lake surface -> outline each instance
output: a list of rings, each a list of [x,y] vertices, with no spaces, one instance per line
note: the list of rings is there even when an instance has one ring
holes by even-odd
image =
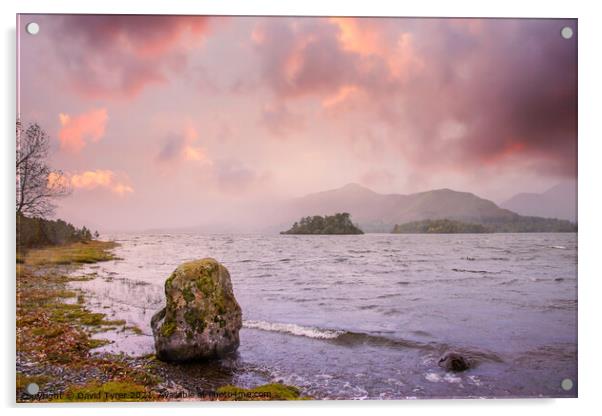
[[[144,335],[129,333],[100,334],[116,341],[104,349],[138,355],[154,352],[150,320],[153,314],[164,306],[163,282],[181,262],[212,256],[229,268],[236,297],[242,308],[244,323],[237,357],[226,361],[234,376],[233,382],[246,387],[275,380],[295,385],[316,398],[347,399],[381,399],[467,397],[575,397],[577,390],[577,234],[410,235],[372,234],[352,236],[238,235],[179,234],[116,234],[102,237],[114,239],[122,245],[114,251],[122,260],[87,266],[83,272],[99,276],[92,281],[75,283],[89,292],[93,308],[142,328]],[[462,351],[477,360],[477,367],[462,373],[448,373],[436,365],[440,355],[449,350]],[[561,382],[568,377],[575,385],[569,392],[561,389]]]

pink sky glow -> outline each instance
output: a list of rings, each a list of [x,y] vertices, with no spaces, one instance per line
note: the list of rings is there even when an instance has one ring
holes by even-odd
[[[73,194],[59,201],[58,217],[102,230],[143,229],[194,226],[208,223],[249,225],[263,216],[267,208],[287,199],[356,182],[382,193],[409,193],[443,187],[472,192],[499,203],[519,192],[540,192],[560,182],[576,179],[577,122],[577,41],[562,39],[560,29],[568,24],[576,30],[576,20],[484,19],[342,18],[44,15],[21,16],[21,118],[25,124],[37,121],[52,137],[51,165],[65,173],[60,179],[72,185]],[[39,35],[28,35],[23,28],[32,20],[40,25]]]

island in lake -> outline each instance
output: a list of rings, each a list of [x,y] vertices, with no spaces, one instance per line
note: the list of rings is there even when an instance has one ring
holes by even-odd
[[[330,216],[327,215],[323,217],[318,215],[311,217],[310,216],[302,218],[299,222],[295,222],[289,230],[281,232],[280,234],[335,234],[339,235],[346,234],[363,234],[363,231],[352,222],[349,213],[337,213]]]
[[[531,217],[521,216],[514,214],[512,218],[501,221],[467,222],[448,219],[429,219],[418,221],[414,221],[395,225],[391,232],[398,234],[444,234],[467,233],[518,233],[541,232],[576,232],[577,225],[565,220],[561,220],[550,218]]]
[[[426,233],[443,234],[466,233],[488,233],[493,232],[491,229],[481,224],[469,223],[446,219],[439,219],[437,220],[430,220],[416,221],[397,225],[393,228],[392,233],[407,234],[417,234]]]

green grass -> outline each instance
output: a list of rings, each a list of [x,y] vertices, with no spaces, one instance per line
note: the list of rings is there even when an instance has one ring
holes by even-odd
[[[62,263],[67,258],[71,261],[81,261],[83,255],[89,257],[90,250],[95,251],[94,259],[106,259],[114,257],[107,251],[116,245],[111,243],[93,241],[88,243],[83,243],[29,250],[23,253],[22,263],[17,265],[17,350],[31,360],[71,366],[83,365],[89,357],[89,350],[104,345],[110,341],[90,338],[92,334],[105,331],[109,328],[126,324],[125,320],[109,320],[104,313],[93,313],[85,307],[85,300],[82,293],[65,288],[68,282],[76,280],[88,280],[88,278],[65,276],[54,264]],[[76,298],[77,303],[65,303],[66,298]]]
[[[81,303],[69,304],[55,302],[46,304],[46,311],[50,313],[51,320],[56,323],[71,323],[89,326],[116,326],[125,325],[125,320],[107,320],[105,313],[96,313],[88,311]]]
[[[143,332],[139,327],[135,326],[131,325],[133,326],[126,326],[125,325],[124,330],[128,330],[132,332],[136,335],[143,335]]]
[[[88,345],[90,349],[98,348],[102,346],[106,345],[110,343],[110,341],[105,339],[100,339],[90,338],[88,341]]]
[[[29,250],[19,258],[24,264],[33,265],[54,265],[85,264],[118,259],[108,250],[118,246],[113,242],[91,241],[84,243],[75,243]]]

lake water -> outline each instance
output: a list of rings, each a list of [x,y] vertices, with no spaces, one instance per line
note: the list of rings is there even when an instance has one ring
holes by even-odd
[[[115,342],[105,349],[139,355],[154,352],[150,318],[164,303],[163,283],[180,263],[204,257],[214,257],[229,269],[236,297],[242,308],[244,323],[237,357],[228,361],[238,384],[250,386],[263,382],[280,381],[299,386],[304,392],[318,398],[345,399],[399,399],[404,398],[577,396],[577,234],[396,235],[370,234],[355,236],[205,235],[183,234],[120,234],[105,236],[122,244],[115,251],[122,260],[87,266],[83,272],[99,276],[92,281],[76,283],[89,292],[93,308],[140,327],[145,334],[121,333],[109,335]],[[478,366],[463,373],[447,373],[436,365],[441,354],[449,350],[462,351],[475,359]],[[568,377],[575,385],[569,392],[561,389],[561,382]]]

